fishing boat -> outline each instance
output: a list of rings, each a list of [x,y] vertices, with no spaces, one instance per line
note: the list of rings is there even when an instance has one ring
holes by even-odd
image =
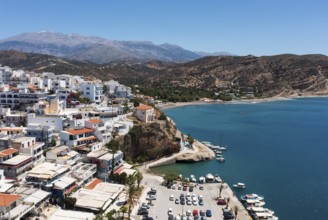
[[[264,200],[264,197],[260,196],[256,194],[247,194],[242,196],[241,195],[241,199],[242,201],[251,200],[257,200],[261,201]]]
[[[224,151],[228,148],[220,146],[219,147],[218,149],[222,151]]]
[[[209,173],[206,175],[206,182],[214,182],[214,180],[215,180],[213,175]]]
[[[247,186],[243,183],[238,182],[237,184],[233,184],[233,187],[236,188],[241,189],[245,189],[246,187]]]
[[[225,159],[223,157],[219,157],[216,159],[220,162],[225,162]]]

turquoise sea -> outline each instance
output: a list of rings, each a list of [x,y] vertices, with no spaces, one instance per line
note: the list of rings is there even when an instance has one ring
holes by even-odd
[[[184,175],[194,174],[198,177],[207,173],[219,174],[223,180],[231,186],[237,182],[244,182],[248,188],[242,191],[235,191],[239,195],[250,193],[256,193],[265,196],[266,207],[274,210],[279,218],[283,220],[315,219],[320,220],[328,219],[328,98],[300,98],[300,99],[253,104],[220,104],[187,106],[178,108],[166,109],[165,113],[175,121],[179,129],[186,134],[190,133],[194,138],[204,141],[209,141],[213,143],[227,145],[228,149],[224,155],[226,162],[222,164],[215,160],[205,162],[189,164],[176,164],[152,169],[157,172],[175,171]]]

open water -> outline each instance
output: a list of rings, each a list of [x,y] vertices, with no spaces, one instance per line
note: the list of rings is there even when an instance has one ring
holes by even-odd
[[[168,109],[164,112],[174,120],[181,131],[186,134],[190,133],[196,139],[213,143],[227,145],[229,149],[223,154],[227,162],[221,163],[215,160],[205,162],[189,164],[177,164],[154,168],[154,172],[162,172],[173,171],[186,175],[193,174],[197,177],[206,175],[206,173],[219,174],[231,187],[233,183],[242,182],[246,183],[246,190],[235,190],[238,196],[248,193],[256,193],[265,197],[266,207],[274,210],[279,219],[286,220],[314,219],[319,220],[328,219],[328,98],[300,98],[300,99],[253,104],[227,104],[197,105]]]

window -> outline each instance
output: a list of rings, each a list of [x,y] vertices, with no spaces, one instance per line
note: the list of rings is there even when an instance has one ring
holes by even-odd
[[[90,92],[86,92],[86,95],[90,95]]]

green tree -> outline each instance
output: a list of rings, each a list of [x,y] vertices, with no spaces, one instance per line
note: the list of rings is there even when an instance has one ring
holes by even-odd
[[[139,171],[135,174],[135,176],[137,183],[137,189],[141,188],[140,187],[140,184],[143,178],[142,172],[141,174]]]
[[[95,220],[103,220],[104,218],[102,214],[97,214],[94,219]]]
[[[114,209],[110,211],[106,214],[107,219],[110,220],[115,220],[116,219],[115,214],[116,216],[116,210]]]
[[[63,201],[64,207],[66,209],[73,209],[76,203],[76,198],[70,197],[65,197]]]
[[[126,206],[122,206],[120,209],[120,210],[122,213],[122,219],[124,219],[124,217],[125,213],[129,210],[128,209]]]
[[[54,147],[58,144],[57,143],[54,137],[53,136],[50,143],[52,147]]]
[[[165,177],[163,177],[167,184],[171,183],[176,180],[178,179],[178,174],[174,172],[170,172],[168,173],[167,173],[163,176]]]
[[[189,133],[187,139],[187,141],[190,143],[191,147],[194,142],[194,139]]]
[[[119,143],[118,141],[113,139],[114,140],[112,140],[107,144],[106,145],[107,149],[109,149],[111,151],[112,155],[112,162],[111,177],[114,173],[114,169],[115,163],[114,159],[115,159],[114,157],[117,152],[119,149]]]

